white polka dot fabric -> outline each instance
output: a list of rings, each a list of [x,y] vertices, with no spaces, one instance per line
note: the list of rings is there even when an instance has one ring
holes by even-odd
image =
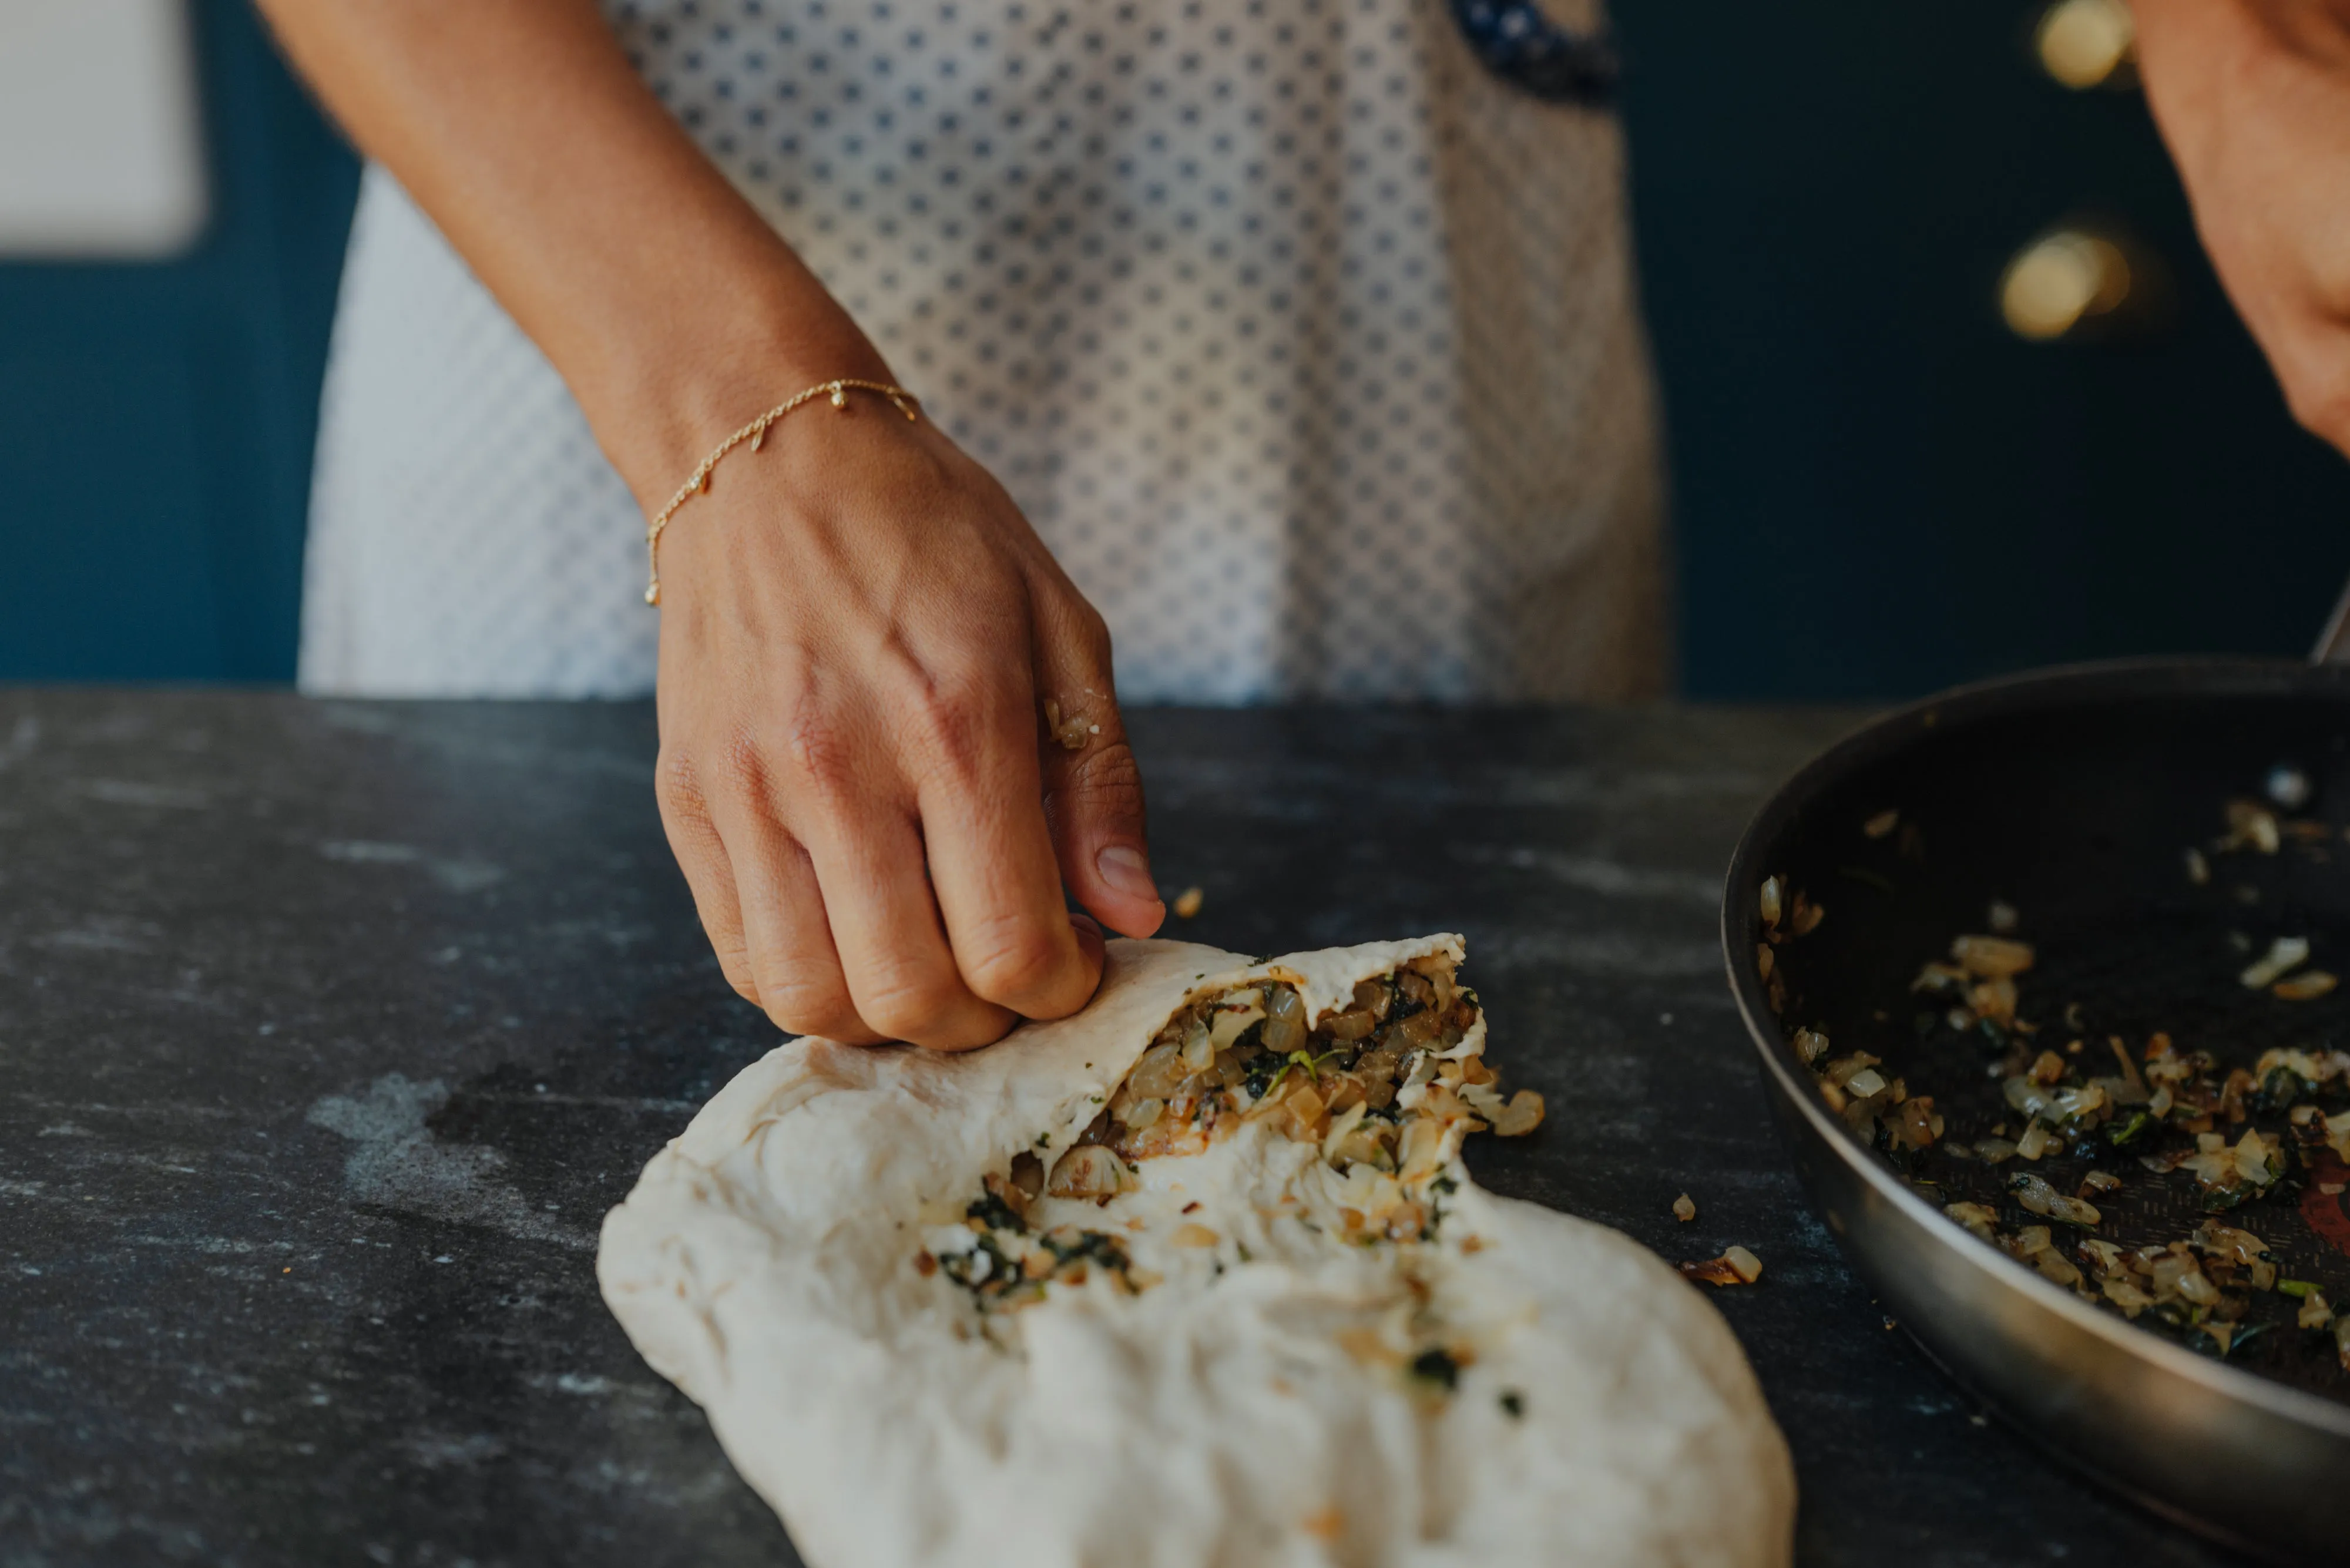
[[[1458,37],[1442,0],[609,0],[612,25],[657,94],[855,315],[934,417],[997,474],[1111,627],[1126,700],[1620,697],[1653,690],[1663,673],[1659,502],[1651,392],[1623,233],[1620,139],[1607,115],[1541,104],[1488,77]],[[353,693],[598,695],[650,689],[656,612],[641,605],[641,520],[555,374],[388,178],[370,170],[354,232],[323,412],[300,660],[305,690]]]

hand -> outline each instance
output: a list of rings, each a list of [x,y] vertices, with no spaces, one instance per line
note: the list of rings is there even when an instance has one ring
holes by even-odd
[[[911,423],[884,398],[851,391],[846,411],[818,400],[770,429],[763,451],[736,450],[661,538],[659,800],[664,824],[728,981],[786,1031],[863,1043],[897,1039],[949,1050],[992,1042],[1021,1018],[1063,1017],[1090,999],[1103,964],[1100,929],[1066,912],[1063,887],[1114,929],[1148,936],[1164,917],[1147,859],[1140,779],[1114,702],[1107,630],[998,484],[926,418]],[[1059,708],[1072,750],[1045,732],[1046,700]]]
[[[2350,453],[2350,6],[2319,0],[2134,0],[2143,74],[2151,109],[2186,183],[2202,241],[2229,295],[2272,364],[2296,420],[2339,449]]]
[[[956,1048],[996,1038],[1020,1015],[1050,1018],[1083,1006],[1101,971],[1100,930],[1066,914],[1063,886],[1114,929],[1145,936],[1163,917],[1147,863],[1139,780],[1112,697],[1107,632],[999,487],[926,420],[911,425],[884,400],[855,393],[845,414],[820,404],[794,413],[755,453],[733,453],[663,537],[659,798],[666,827],[728,979],[786,1030]],[[368,153],[388,165],[559,371],[639,504],[656,508],[718,439],[791,389],[836,376],[889,379],[871,345],[762,214],[744,201],[641,80],[593,1],[261,0],[281,38]],[[1075,751],[1046,742],[1040,721],[1047,699],[1077,718]]]

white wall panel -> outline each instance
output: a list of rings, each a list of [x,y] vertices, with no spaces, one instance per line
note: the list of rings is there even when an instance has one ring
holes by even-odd
[[[165,257],[185,249],[203,230],[208,202],[189,19],[183,0],[0,0],[0,256],[132,259]]]

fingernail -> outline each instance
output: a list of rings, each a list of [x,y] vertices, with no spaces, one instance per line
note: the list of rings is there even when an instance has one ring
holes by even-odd
[[[1150,874],[1147,858],[1140,851],[1127,846],[1114,845],[1100,851],[1097,859],[1097,867],[1103,879],[1114,888],[1130,898],[1159,902],[1159,894]]]

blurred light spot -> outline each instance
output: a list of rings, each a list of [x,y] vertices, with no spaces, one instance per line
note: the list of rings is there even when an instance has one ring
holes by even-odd
[[[2036,54],[2048,75],[2067,88],[2082,90],[2133,79],[2124,69],[2133,64],[2135,36],[2133,18],[2122,0],[2060,0],[2043,14],[2033,36]]]
[[[2030,244],[2010,262],[1999,288],[2002,316],[2012,331],[2030,341],[2046,341],[2062,337],[2086,318],[2109,313],[2127,299],[2131,286],[2130,266],[2121,249],[2108,239],[2069,228],[2054,232]]]

